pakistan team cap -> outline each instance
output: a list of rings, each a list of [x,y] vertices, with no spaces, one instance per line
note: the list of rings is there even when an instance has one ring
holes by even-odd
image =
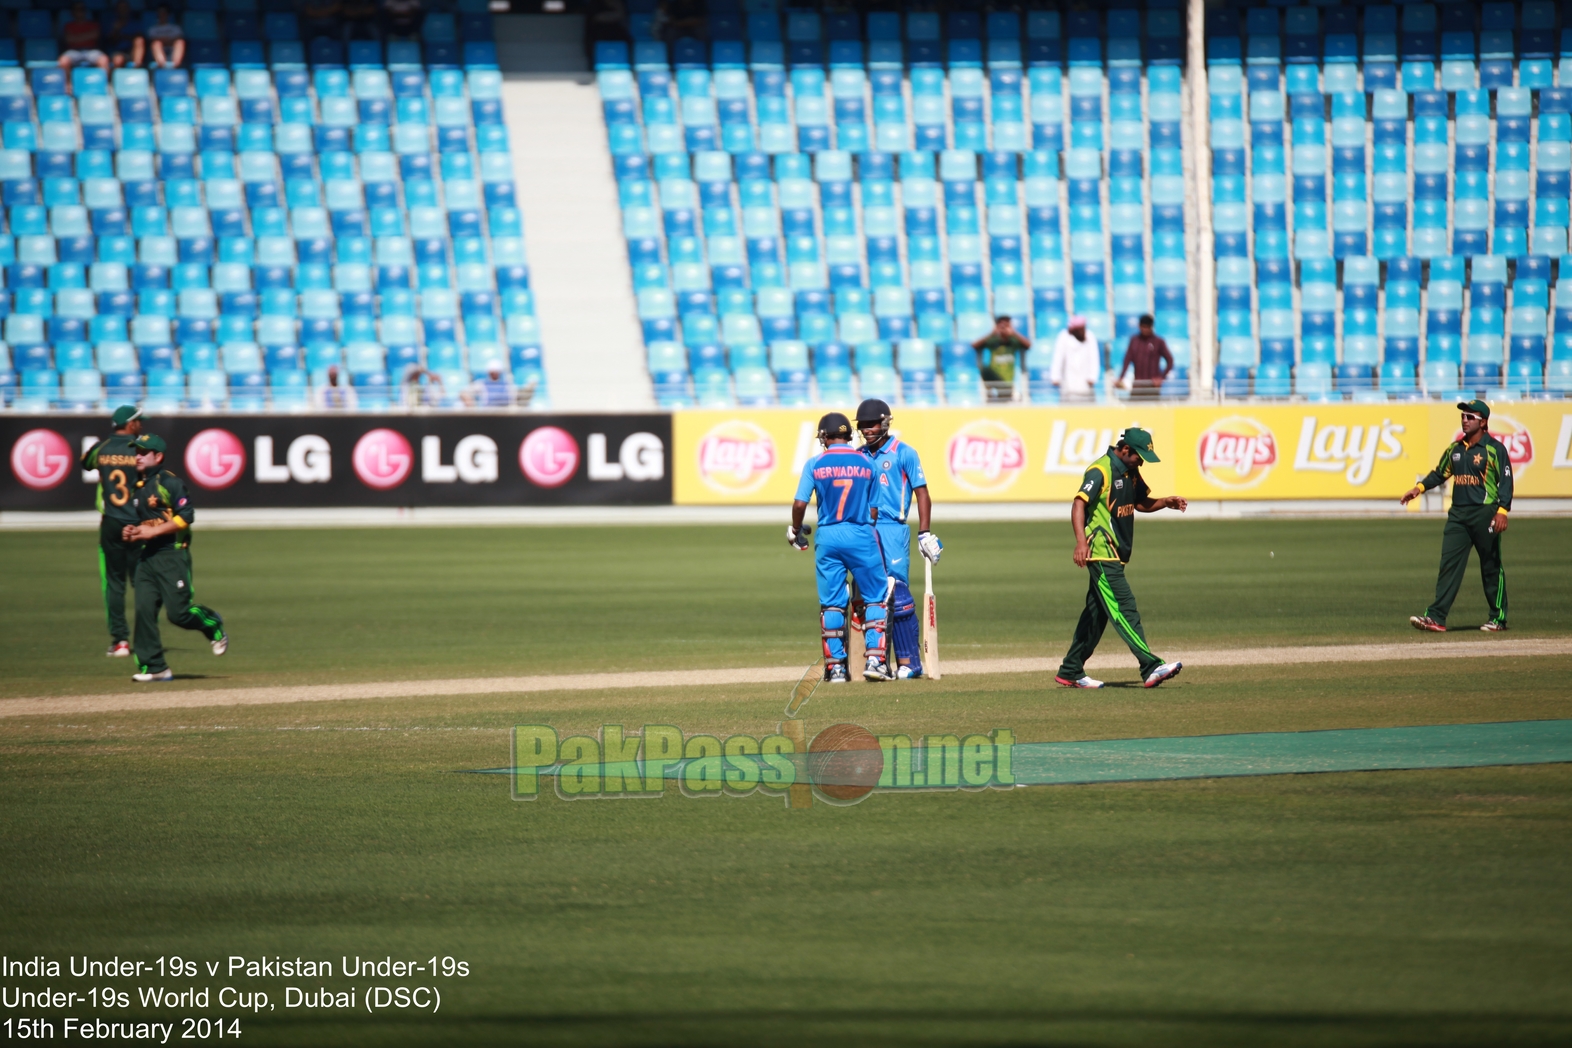
[[[1153,439],[1150,433],[1143,429],[1132,427],[1125,430],[1120,437],[1120,442],[1138,453],[1142,460],[1149,463],[1156,463],[1160,461],[1153,447]]]
[[[1487,420],[1489,419],[1491,411],[1489,406],[1485,401],[1478,399],[1465,402],[1460,402],[1456,405],[1459,410],[1476,414]]]
[[[136,448],[143,451],[162,453],[167,452],[167,446],[163,438],[154,434],[142,434],[133,443]]]
[[[115,410],[111,418],[112,424],[116,427],[122,427],[141,417],[141,409],[132,405],[122,405]]]

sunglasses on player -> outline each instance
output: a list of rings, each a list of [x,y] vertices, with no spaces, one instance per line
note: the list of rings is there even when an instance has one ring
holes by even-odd
[[[1483,416],[1469,413],[1462,413],[1461,418],[1462,422],[1476,421],[1483,421]]]

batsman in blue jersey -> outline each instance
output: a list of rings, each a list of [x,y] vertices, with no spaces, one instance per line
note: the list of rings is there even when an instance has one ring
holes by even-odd
[[[931,502],[920,458],[913,447],[890,435],[891,409],[883,400],[869,399],[862,402],[856,411],[856,426],[865,441],[860,451],[872,460],[876,475],[874,505],[877,509],[876,534],[879,539],[887,571],[895,581],[890,610],[896,673],[898,680],[921,676],[919,624],[910,585],[910,532],[906,521],[914,498],[918,514],[918,545],[921,555],[936,564],[943,550],[942,543],[930,532]]]
[[[852,425],[844,415],[831,412],[819,420],[818,437],[826,449],[805,464],[792,507],[792,522],[787,531],[788,542],[797,550],[807,550],[809,529],[803,523],[809,499],[817,498],[818,536],[814,545],[826,682],[841,683],[849,680],[846,634],[851,597],[847,580],[849,572],[865,604],[865,646],[867,658],[863,674],[868,681],[893,680],[887,655],[885,622],[893,580],[888,577],[875,532],[875,471],[868,457],[851,446]]]

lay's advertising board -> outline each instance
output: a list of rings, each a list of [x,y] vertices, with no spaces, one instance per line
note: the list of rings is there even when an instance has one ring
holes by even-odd
[[[1142,469],[1154,492],[1204,500],[1394,499],[1434,465],[1446,445],[1459,434],[1458,410],[1449,405],[1334,405],[1183,407],[1119,405],[1089,407],[895,408],[893,430],[920,453],[934,499],[955,502],[1036,502],[1069,500],[1088,464],[1101,455],[1123,429],[1136,424],[1151,432],[1162,461]],[[820,449],[813,433],[824,408],[677,412],[673,419],[674,501],[679,504],[783,504],[791,501],[803,464]],[[1494,411],[1490,431],[1509,448],[1519,497],[1572,497],[1572,405],[1508,403]]]

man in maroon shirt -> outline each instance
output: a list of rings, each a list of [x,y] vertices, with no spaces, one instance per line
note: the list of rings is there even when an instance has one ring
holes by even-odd
[[[1123,381],[1126,372],[1133,368],[1134,373],[1130,396],[1137,398],[1157,397],[1163,382],[1175,366],[1173,357],[1165,341],[1154,334],[1154,321],[1152,315],[1142,315],[1139,319],[1139,333],[1130,338],[1119,375],[1119,381]]]
[[[63,51],[58,60],[59,67],[67,73],[66,92],[72,93],[70,70],[77,65],[95,65],[104,71],[107,76],[110,71],[110,59],[100,47],[100,26],[89,15],[84,5],[78,2],[73,6],[71,19],[63,25],[62,33]]]

